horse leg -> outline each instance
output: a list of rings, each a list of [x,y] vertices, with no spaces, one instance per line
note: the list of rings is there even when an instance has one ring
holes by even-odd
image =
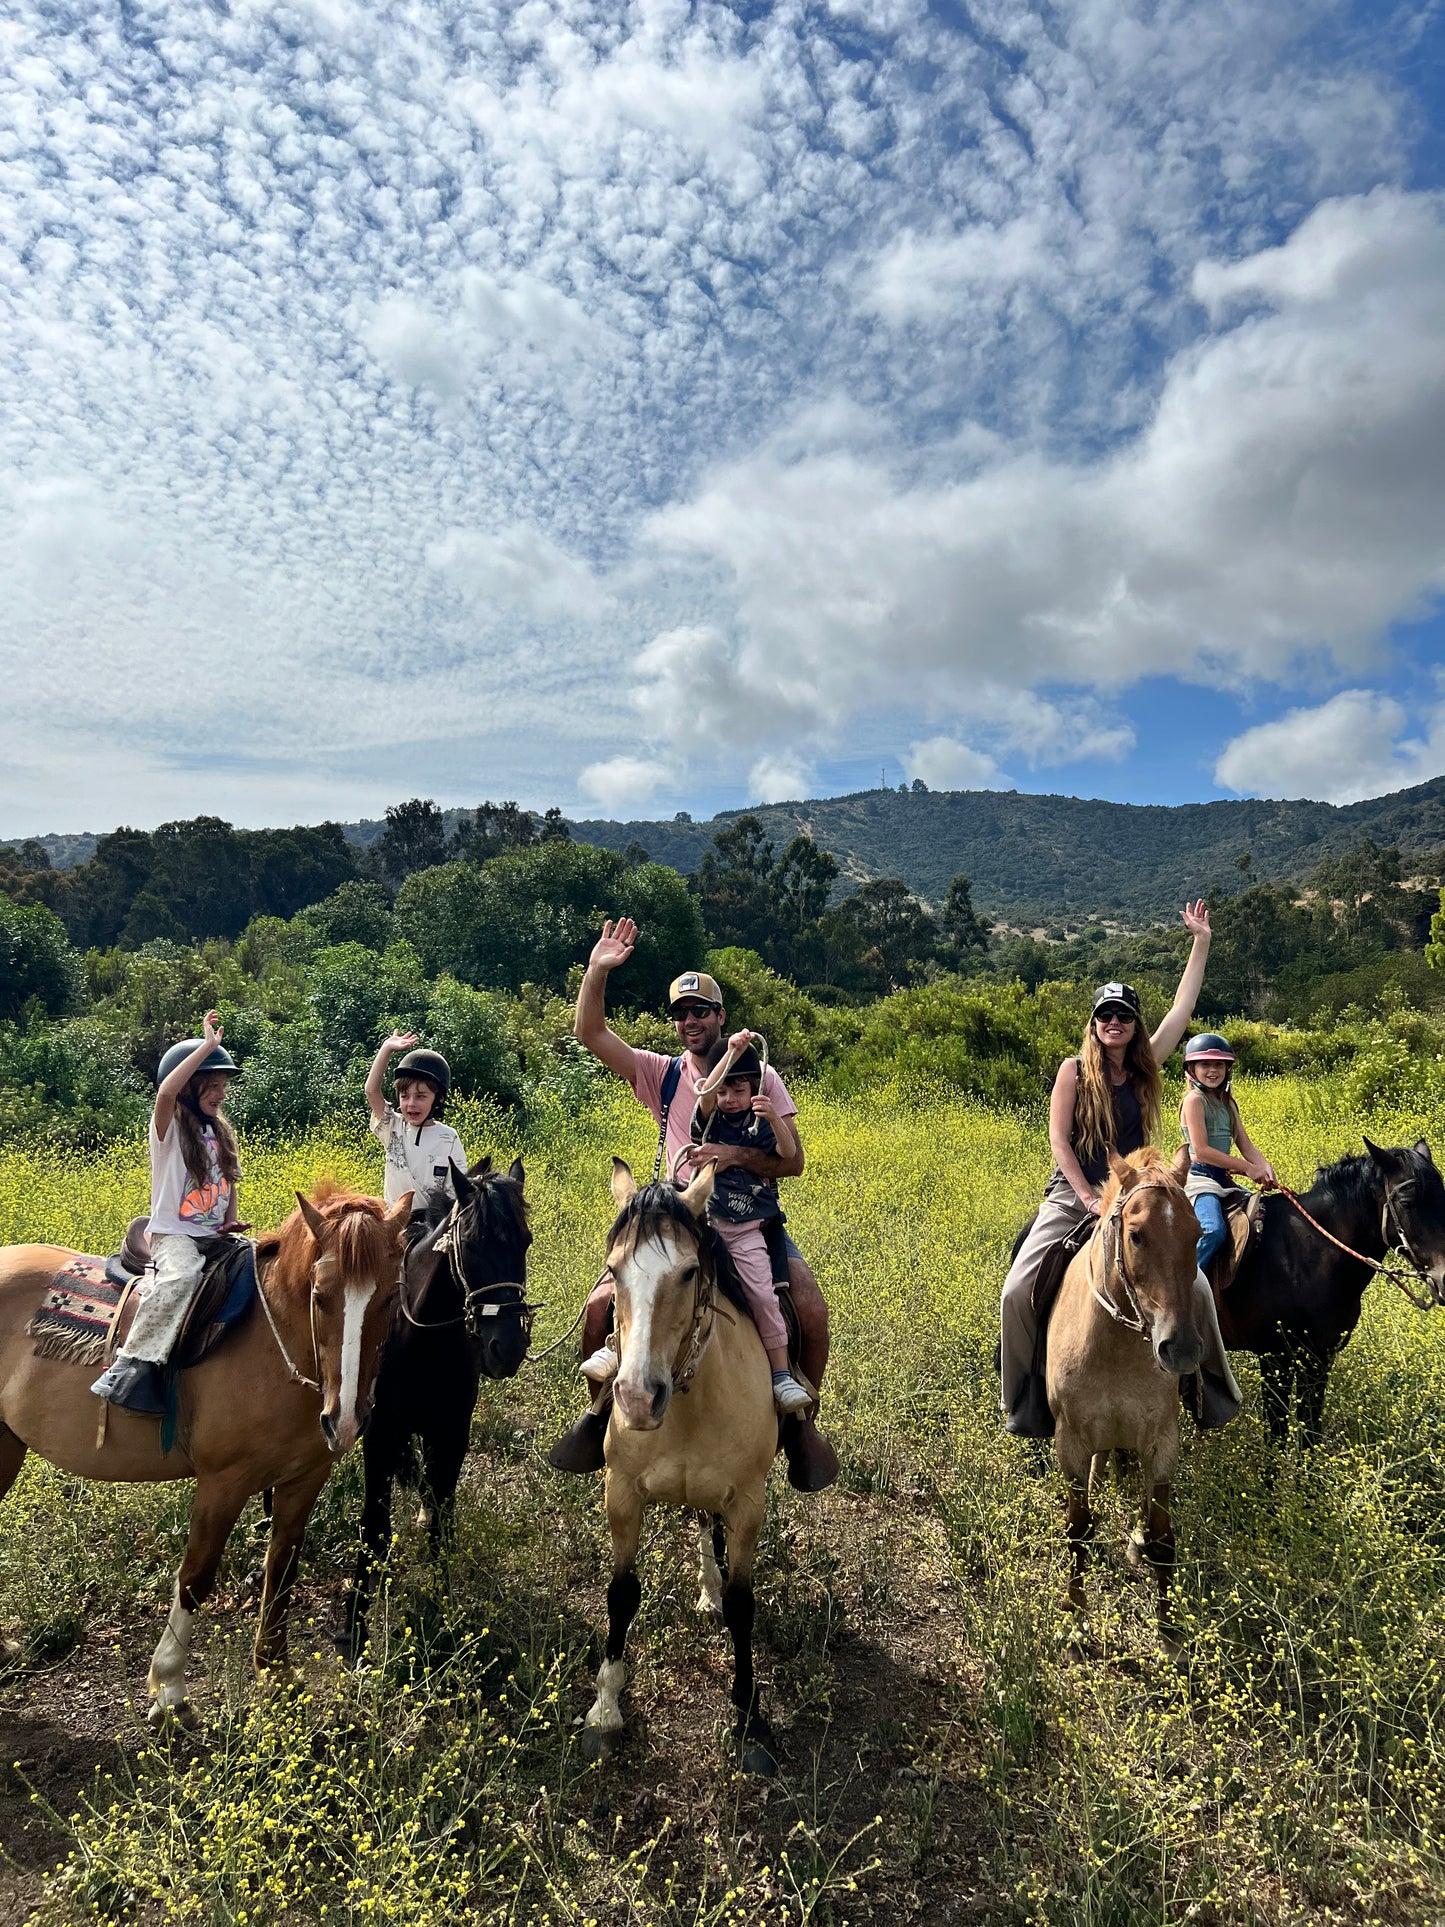
[[[722,1615],[733,1640],[735,1669],[731,1698],[739,1716],[735,1735],[744,1772],[772,1778],[778,1770],[773,1735],[759,1705],[754,1672],[752,1643],[755,1615],[755,1601],[752,1581],[754,1554],[763,1514],[761,1502],[738,1493],[724,1523],[730,1565],[721,1598]]]
[[[367,1643],[367,1625],[376,1572],[387,1556],[391,1537],[391,1501],[396,1456],[387,1449],[394,1441],[368,1431],[363,1441],[365,1487],[358,1551],[346,1608],[344,1629],[336,1644],[345,1659],[353,1664],[360,1659]]]
[[[152,1725],[161,1726],[174,1716],[186,1725],[194,1724],[186,1693],[186,1666],[192,1639],[195,1613],[212,1591],[226,1543],[250,1494],[249,1488],[212,1477],[197,1480],[184,1556],[173,1589],[172,1603],[164,1630],[152,1656],[147,1682],[152,1701],[147,1717]]]
[[[1066,1424],[1059,1424],[1055,1438],[1056,1455],[1069,1487],[1066,1509],[1066,1533],[1073,1556],[1073,1572],[1066,1594],[1067,1607],[1082,1617],[1087,1613],[1086,1579],[1093,1528],[1093,1519],[1090,1505],[1091,1457]]]
[[[1322,1442],[1323,1416],[1330,1360],[1314,1350],[1302,1348],[1297,1356],[1296,1368],[1299,1388],[1298,1410],[1303,1440],[1307,1449],[1314,1449]]]
[[[28,1451],[26,1444],[6,1426],[0,1423],[0,1502],[7,1495],[19,1474]],[[0,1643],[0,1663],[7,1663],[19,1657],[23,1649],[22,1642],[12,1639],[2,1639]]]
[[[1161,1639],[1170,1657],[1177,1661],[1183,1657],[1179,1634],[1168,1617],[1169,1591],[1175,1563],[1176,1545],[1170,1507],[1171,1485],[1167,1479],[1145,1485],[1142,1510],[1142,1539],[1140,1549],[1154,1574],[1158,1590],[1158,1625]]]
[[[696,1605],[697,1612],[717,1616],[722,1612],[722,1594],[727,1565],[726,1538],[722,1516],[699,1513],[697,1519],[700,1566],[700,1590]]]
[[[254,1662],[258,1672],[268,1668],[283,1669],[288,1663],[286,1619],[305,1531],[316,1500],[331,1470],[329,1459],[314,1470],[275,1488],[271,1537],[268,1547],[258,1629],[254,1649]]]
[[[470,1439],[470,1410],[470,1406],[460,1424],[452,1423],[429,1432],[423,1438],[423,1486],[428,1508],[428,1526],[431,1554],[444,1590],[446,1571],[454,1545],[455,1495]]]
[[[1287,1444],[1294,1372],[1294,1360],[1291,1352],[1283,1348],[1264,1351],[1259,1356],[1262,1385],[1262,1401],[1271,1445],[1282,1451]]]
[[[623,1658],[628,1630],[641,1602],[641,1585],[635,1570],[643,1509],[640,1495],[630,1492],[616,1498],[610,1490],[607,1495],[609,1529],[612,1541],[614,1568],[607,1595],[609,1625],[603,1660],[597,1676],[597,1696],[586,1716],[582,1741],[583,1758],[589,1761],[602,1759],[616,1748],[624,1724],[619,1701],[627,1677]]]

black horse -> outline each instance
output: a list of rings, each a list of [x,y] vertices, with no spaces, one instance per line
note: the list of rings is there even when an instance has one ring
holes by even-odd
[[[1284,1195],[1272,1194],[1264,1201],[1262,1230],[1250,1243],[1235,1279],[1220,1301],[1220,1330],[1228,1348],[1256,1352],[1261,1368],[1264,1412],[1272,1441],[1281,1445],[1287,1440],[1291,1407],[1295,1400],[1303,1437],[1311,1446],[1320,1439],[1328,1371],[1358,1322],[1364,1291],[1375,1272],[1322,1237]],[[1423,1138],[1410,1148],[1381,1149],[1365,1138],[1366,1156],[1348,1156],[1319,1171],[1301,1201],[1312,1217],[1361,1257],[1379,1262],[1392,1249],[1416,1275],[1411,1285],[1438,1304],[1445,1304],[1445,1185]]]
[[[532,1311],[525,1298],[526,1253],[531,1242],[524,1192],[525,1173],[518,1159],[504,1178],[485,1158],[467,1174],[452,1165],[456,1204],[409,1252],[394,1324],[384,1349],[363,1446],[365,1491],[360,1544],[340,1647],[349,1658],[358,1658],[366,1643],[367,1618],[376,1570],[390,1546],[392,1485],[399,1478],[416,1484],[427,1512],[433,1558],[444,1558],[451,1545],[455,1497],[481,1377],[503,1379],[516,1375],[529,1347]]]

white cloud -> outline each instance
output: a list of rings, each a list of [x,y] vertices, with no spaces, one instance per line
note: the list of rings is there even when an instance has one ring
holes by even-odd
[[[1348,688],[1318,707],[1292,709],[1283,717],[1247,730],[1229,742],[1215,765],[1215,782],[1241,793],[1280,798],[1308,798],[1340,804],[1385,794],[1429,780],[1445,771],[1445,704],[1435,704],[1424,716],[1411,719],[1398,701],[1377,692]]]
[[[956,790],[1009,787],[1009,781],[992,757],[950,737],[940,735],[913,744],[904,761],[905,772],[910,779],[922,779],[931,789]]]
[[[801,759],[785,755],[774,755],[760,758],[748,772],[747,788],[750,798],[764,804],[804,799],[810,795],[814,778],[811,765]]]
[[[608,600],[589,568],[537,529],[518,525],[491,533],[454,529],[426,549],[427,562],[477,603],[524,611],[540,620],[574,618],[588,622],[602,616]]]
[[[642,806],[650,802],[657,790],[669,781],[669,771],[664,765],[642,757],[619,755],[609,759],[591,764],[582,770],[578,780],[579,792],[609,812]]]

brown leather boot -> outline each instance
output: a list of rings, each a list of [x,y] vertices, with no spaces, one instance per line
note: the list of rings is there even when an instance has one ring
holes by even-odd
[[[612,1403],[610,1395],[599,1406],[584,1413],[547,1453],[547,1462],[554,1468],[568,1473],[587,1474],[605,1468],[604,1444]]]
[[[836,1451],[819,1431],[812,1415],[790,1417],[780,1426],[780,1448],[787,1457],[789,1483],[802,1492],[816,1492],[825,1489],[837,1480],[840,1468]]]

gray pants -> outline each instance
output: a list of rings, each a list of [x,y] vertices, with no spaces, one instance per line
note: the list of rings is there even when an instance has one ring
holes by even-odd
[[[205,1266],[197,1240],[182,1234],[156,1234],[151,1241],[156,1270],[140,1301],[122,1355],[160,1365],[169,1359]]]
[[[1075,1229],[1089,1215],[1066,1180],[1056,1173],[1049,1183],[1036,1220],[1009,1271],[1002,1290],[1000,1307],[1001,1409],[1008,1414],[1032,1366],[1037,1327],[1031,1295],[1047,1250]],[[1229,1394],[1241,1404],[1242,1395],[1232,1373],[1219,1330],[1212,1289],[1202,1272],[1195,1272],[1195,1321],[1202,1341],[1202,1366],[1222,1379]]]

